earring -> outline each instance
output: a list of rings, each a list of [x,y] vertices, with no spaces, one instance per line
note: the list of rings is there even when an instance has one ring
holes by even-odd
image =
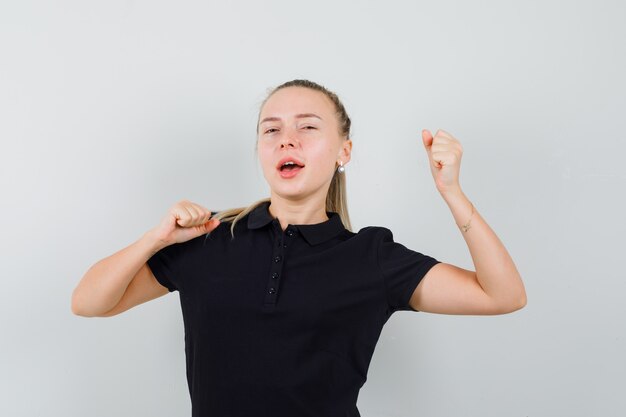
[[[345,167],[343,167],[343,165],[342,161],[340,161],[340,165],[337,169],[338,172],[340,173],[344,173],[345,171]]]

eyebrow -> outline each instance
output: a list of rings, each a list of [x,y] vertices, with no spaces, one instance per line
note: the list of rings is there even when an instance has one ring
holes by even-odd
[[[321,120],[323,119],[319,116],[313,113],[300,113],[302,114],[297,114],[293,117],[298,118],[306,118],[313,117]],[[282,120],[278,117],[266,117],[258,124],[262,124],[269,121],[278,121]]]

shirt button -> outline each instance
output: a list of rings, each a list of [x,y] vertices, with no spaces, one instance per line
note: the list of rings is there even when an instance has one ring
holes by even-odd
[[[280,262],[281,258],[280,256],[276,256],[274,259],[276,263]]]
[[[272,287],[269,289],[269,293],[271,294],[274,294],[276,291],[274,287]]]
[[[283,247],[286,248],[287,246],[287,244],[283,244]]]
[[[275,272],[272,274],[272,278],[275,279],[277,279],[279,276],[279,274]]]
[[[292,230],[288,230],[287,233],[288,236],[291,237],[295,234],[294,233]]]

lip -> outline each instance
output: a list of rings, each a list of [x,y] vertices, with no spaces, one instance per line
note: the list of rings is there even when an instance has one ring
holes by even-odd
[[[301,166],[304,167],[304,164],[299,160],[293,157],[284,157],[286,158],[282,158],[278,163],[276,167],[276,169],[280,171],[281,168],[283,164],[289,161],[292,161]]]
[[[281,178],[286,179],[292,178],[298,175],[298,173],[304,169],[304,167],[300,168],[297,168],[292,170],[286,171],[282,171],[278,170],[278,173]]]

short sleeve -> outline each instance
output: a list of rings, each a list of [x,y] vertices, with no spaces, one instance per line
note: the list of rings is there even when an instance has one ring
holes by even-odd
[[[189,273],[194,270],[199,270],[203,265],[200,260],[203,243],[207,235],[202,235],[184,242],[172,244],[161,249],[148,259],[147,263],[157,281],[171,292],[176,290],[180,291],[182,284],[182,276]],[[211,211],[211,215],[217,214],[217,211]]]
[[[433,257],[432,257],[410,249],[403,245],[393,240],[393,234],[389,229],[382,227],[378,250],[378,264],[386,287],[388,303],[392,311],[417,311],[410,306],[409,301],[414,291],[426,273],[435,265],[441,262]]]
[[[165,287],[171,292],[175,290],[179,290],[180,262],[182,257],[182,253],[184,246],[183,244],[177,243],[165,247],[161,249],[148,259],[147,263],[153,274],[159,283]]]

